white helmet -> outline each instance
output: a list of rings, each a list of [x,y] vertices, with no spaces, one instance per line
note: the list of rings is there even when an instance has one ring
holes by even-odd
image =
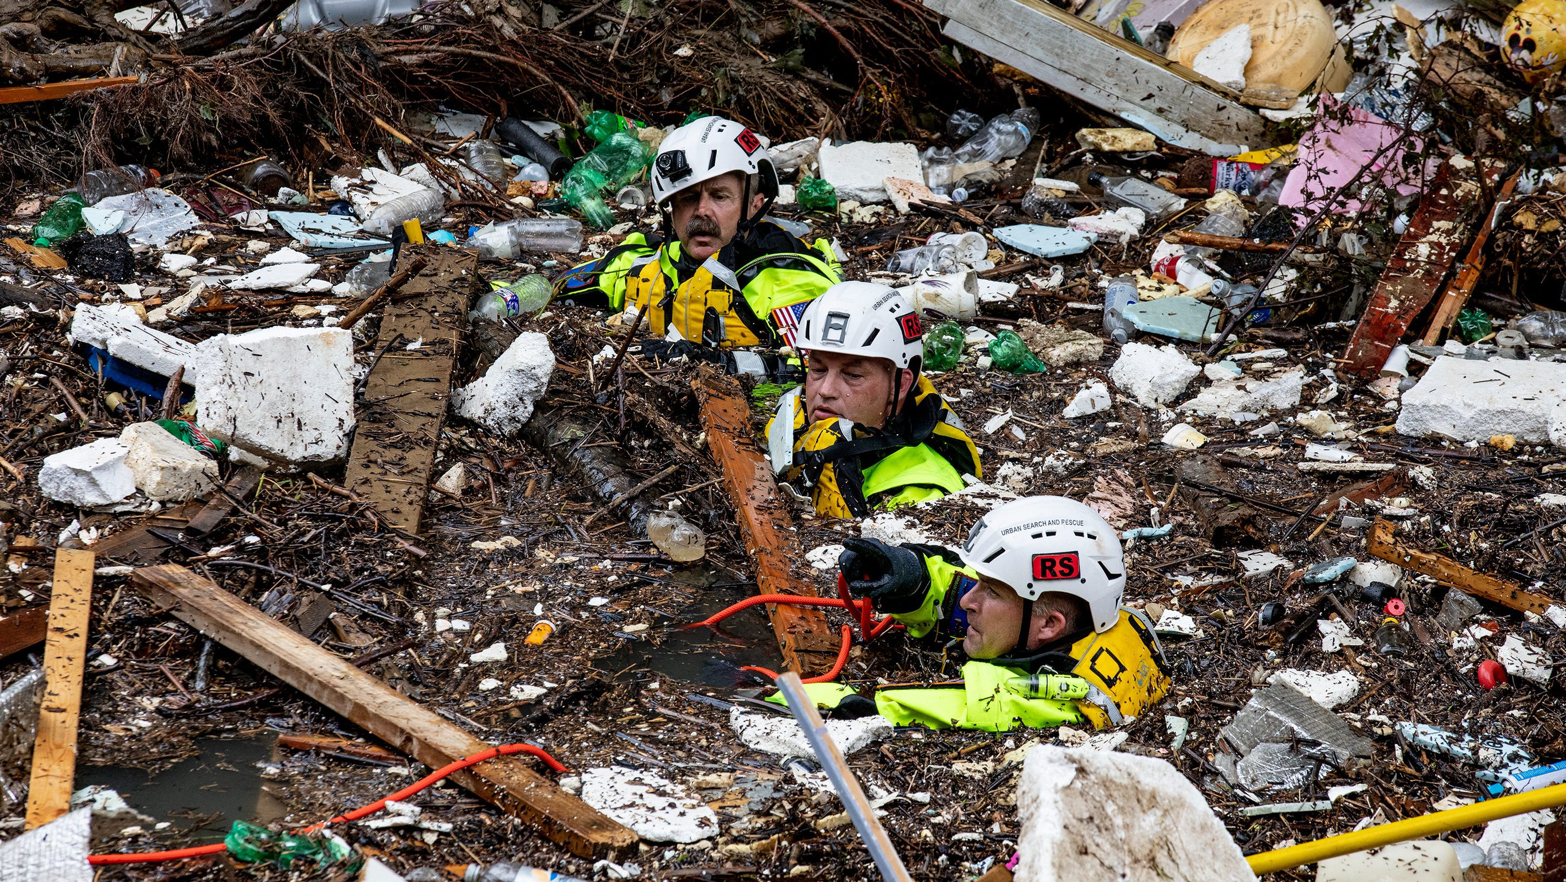
[[[963,563],[985,577],[1012,587],[1024,600],[1033,601],[1050,592],[1074,595],[1087,604],[1096,632],[1108,631],[1118,620],[1126,580],[1121,545],[1116,531],[1097,513],[1083,503],[1059,496],[1033,496],[1010,501],[990,511],[974,525],[960,553]]]
[[[755,133],[740,123],[710,115],[677,128],[662,141],[651,172],[654,202],[662,207],[677,191],[732,172],[742,172],[748,183],[750,175],[760,175],[760,193],[775,200],[779,189],[779,178],[770,156]]]
[[[796,349],[889,359],[899,369],[919,370],[923,354],[923,333],[918,314],[897,291],[887,286],[859,281],[849,281],[836,284],[810,303],[802,315],[796,340]]]

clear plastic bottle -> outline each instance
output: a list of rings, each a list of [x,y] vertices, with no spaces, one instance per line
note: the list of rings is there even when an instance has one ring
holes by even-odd
[[[103,169],[86,172],[77,187],[84,205],[91,206],[105,198],[135,192],[154,184],[160,176],[156,170],[137,165],[124,165],[114,169]]]
[[[391,272],[391,260],[370,260],[358,264],[349,271],[345,280],[354,294],[363,294],[371,292],[383,285],[389,280]]]
[[[924,340],[924,369],[932,371],[946,371],[956,366],[964,351],[966,333],[961,325],[953,321],[942,321],[930,330]]]
[[[1024,107],[1005,115],[995,117],[956,150],[953,156],[961,163],[984,161],[995,162],[1020,155],[1027,147],[1041,123],[1041,115],[1036,108]]]
[[[1408,633],[1396,618],[1387,617],[1377,629],[1374,635],[1378,653],[1389,656],[1399,656],[1406,655],[1410,648],[1410,639]]]
[[[1247,228],[1247,218],[1244,206],[1231,203],[1214,211],[1193,227],[1191,231],[1202,234],[1236,238],[1245,236]],[[1201,259],[1215,253],[1215,249],[1197,246],[1188,248],[1187,252],[1190,257]]]
[[[502,153],[497,144],[486,140],[474,140],[464,146],[464,159],[467,165],[480,176],[495,184],[499,184],[507,180],[507,173]]]
[[[948,140],[954,143],[958,143],[966,140],[982,128],[985,122],[983,117],[979,114],[970,110],[958,109],[952,113],[947,122],[945,132]]]
[[[468,864],[462,877],[463,882],[584,882],[578,877],[573,877],[504,860],[487,866]]]
[[[1147,214],[1150,220],[1161,220],[1183,210],[1187,201],[1141,178],[1121,176],[1107,176],[1100,172],[1093,172],[1088,177],[1088,182],[1102,189],[1105,200],[1117,206],[1127,206],[1137,208]]]
[[[1537,310],[1516,320],[1513,327],[1525,336],[1529,344],[1534,345],[1560,348],[1566,345],[1566,312],[1550,310]]]
[[[912,274],[926,272],[937,274],[945,274],[955,272],[959,269],[955,246],[949,243],[938,243],[914,247],[896,252],[889,261],[885,271]]]
[[[388,237],[406,221],[416,218],[424,225],[433,225],[439,222],[443,213],[445,201],[441,192],[424,187],[393,198],[379,205],[361,225],[366,232]]]
[[[921,161],[926,185],[937,195],[947,195],[952,183],[952,174],[957,164],[951,148],[941,147],[928,147],[921,153]]]
[[[508,286],[496,289],[480,297],[470,315],[474,319],[495,321],[512,316],[535,313],[547,306],[552,296],[552,287],[546,276],[534,274],[522,278]]]
[[[691,562],[704,558],[706,537],[702,530],[673,511],[660,510],[652,513],[649,517],[647,525],[648,536],[660,550],[677,562]]]
[[[1136,328],[1123,314],[1124,308],[1139,302],[1135,278],[1129,275],[1122,275],[1111,281],[1105,296],[1103,311],[1103,328],[1117,344],[1125,345],[1136,333]]]
[[[574,219],[545,217],[541,218],[523,218],[486,226],[475,232],[468,240],[469,246],[477,248],[482,259],[513,259],[525,252],[545,253],[556,252],[579,252],[582,242],[582,224]]]

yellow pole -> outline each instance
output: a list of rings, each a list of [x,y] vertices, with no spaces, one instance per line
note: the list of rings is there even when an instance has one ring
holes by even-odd
[[[1260,875],[1318,862],[1325,859],[1407,840],[1418,839],[1486,823],[1493,820],[1566,805],[1566,783],[1472,804],[1253,855],[1247,858],[1253,873]]]

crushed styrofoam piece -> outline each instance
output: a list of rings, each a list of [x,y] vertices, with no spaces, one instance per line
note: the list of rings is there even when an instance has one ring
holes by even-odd
[[[106,351],[116,358],[166,377],[183,365],[188,365],[195,357],[196,347],[188,342],[144,326],[134,310],[117,305],[104,307],[82,304],[77,306],[73,315],[69,336],[72,342],[92,346]]]
[[[1249,882],[1255,879],[1234,840],[1194,786],[1178,770],[1163,760],[1128,754],[1042,745],[1027,754],[1017,793],[1019,822],[1017,878],[1038,882],[1113,882],[1154,879],[1164,882]]]
[[[128,451],[124,461],[134,476],[135,486],[150,498],[161,502],[184,501],[204,495],[213,489],[219,476],[217,463],[181,440],[155,421],[128,425],[119,436]]]
[[[23,833],[0,845],[0,882],[37,882],[42,879],[51,882],[92,882],[96,873],[88,861],[93,809],[85,806],[38,828]]]
[[[1180,405],[1178,410],[1223,418],[1238,422],[1258,419],[1260,414],[1276,411],[1290,410],[1299,404],[1304,381],[1304,371],[1290,371],[1270,380],[1244,379],[1216,382],[1190,400]]]
[[[1353,636],[1350,627],[1346,622],[1336,619],[1318,619],[1317,624],[1322,637],[1321,649],[1324,653],[1334,653],[1345,646],[1364,646],[1364,640]]]
[[[1200,448],[1207,442],[1208,438],[1198,430],[1186,423],[1181,422],[1174,425],[1162,436],[1161,441],[1164,445],[1175,448],[1191,450]]]
[[[167,252],[162,255],[159,261],[159,269],[165,272],[174,273],[193,267],[200,261],[194,256],[171,252]]]
[[[1201,636],[1201,632],[1194,619],[1190,616],[1172,609],[1165,609],[1154,626],[1155,632],[1177,634],[1193,637]]]
[[[523,332],[490,367],[481,378],[453,393],[452,404],[458,414],[495,432],[505,435],[512,435],[521,430],[533,414],[535,403],[547,390],[555,365],[555,357],[546,335],[536,332]]]
[[[1123,345],[1121,354],[1110,371],[1111,380],[1123,391],[1130,395],[1142,406],[1157,407],[1168,403],[1182,394],[1189,383],[1201,371],[1185,354],[1172,345],[1160,347],[1134,342]]]
[[[486,648],[470,655],[469,661],[476,664],[494,662],[502,662],[506,660],[508,655],[505,641],[497,641]]]
[[[1363,588],[1373,583],[1381,583],[1397,588],[1401,586],[1406,576],[1403,568],[1393,563],[1377,559],[1358,562],[1346,575],[1355,586]]]
[[[1107,386],[1101,382],[1095,382],[1086,386],[1074,395],[1062,411],[1062,417],[1072,419],[1095,414],[1108,409],[1112,406],[1112,400]]]
[[[281,263],[272,265],[265,265],[229,282],[228,287],[235,290],[265,290],[289,288],[302,283],[316,274],[321,267],[313,263]]]
[[[1530,867],[1538,867],[1542,862],[1544,828],[1556,820],[1554,811],[1546,810],[1503,818],[1487,823],[1476,845],[1488,851],[1498,843],[1513,843],[1530,855]]]
[[[459,461],[453,465],[434,482],[435,489],[454,497],[460,497],[469,480],[469,473],[466,464]]]
[[[1362,461],[1363,457],[1351,450],[1336,446],[1319,444],[1313,442],[1306,445],[1304,456],[1306,460],[1320,462],[1351,462]]]
[[[1242,91],[1246,88],[1245,69],[1252,55],[1252,37],[1251,26],[1247,23],[1242,23],[1223,33],[1198,52],[1192,62],[1192,68],[1198,73],[1236,91]]]
[[[668,780],[654,771],[632,769],[620,766],[586,769],[581,776],[581,800],[631,830],[641,838],[655,842],[690,843],[716,836],[720,831],[716,813],[682,785]]]
[[[1024,464],[1016,462],[1006,462],[996,471],[995,482],[999,485],[1014,493],[1022,494],[1027,493],[1034,483],[1037,474],[1036,470]]]
[[[502,685],[502,681],[496,678],[483,678],[479,683],[477,687],[480,692],[488,692],[497,689]]]
[[[1338,421],[1331,413],[1323,410],[1313,410],[1295,415],[1295,423],[1315,436],[1341,440],[1356,437],[1351,423]]]
[[[1507,360],[1479,361],[1462,358],[1437,357],[1415,387],[1404,393],[1396,426],[1398,434],[1413,437],[1441,437],[1458,441],[1486,443],[1492,436],[1510,434],[1522,443],[1539,444],[1551,440],[1549,429],[1552,413],[1566,397],[1566,363],[1529,360]]]
[[[132,245],[148,245],[161,249],[166,247],[172,238],[200,225],[200,221],[191,208],[181,197],[162,189],[150,188],[142,191],[108,197],[99,201],[94,208],[102,212],[124,212],[124,217],[116,228],[126,235]]]
[[[925,544],[933,540],[910,518],[890,512],[879,512],[874,515],[861,521],[860,536],[866,539],[877,539],[890,544]]]
[[[512,699],[526,702],[536,700],[549,692],[546,688],[529,684],[515,684],[510,687],[509,694]]]
[[[1350,671],[1329,672],[1295,669],[1284,669],[1273,674],[1267,680],[1268,684],[1285,683],[1307,696],[1325,709],[1330,710],[1356,697],[1361,689],[1357,676]]]
[[[923,171],[917,147],[907,143],[851,142],[843,144],[822,144],[817,155],[819,177],[832,184],[840,201],[855,201],[861,203],[881,203],[889,200],[884,181],[890,177],[923,182]]]
[[[1542,687],[1548,688],[1552,671],[1550,655],[1542,649],[1532,646],[1517,635],[1510,634],[1496,652],[1496,656],[1509,675],[1522,678]]]
[[[311,261],[311,256],[286,246],[277,251],[266,254],[258,263],[262,266],[268,266],[281,264],[302,263],[307,263]],[[263,241],[263,244],[270,244]]]
[[[909,214],[912,203],[951,203],[951,198],[933,193],[924,183],[922,179],[914,180],[892,176],[883,179],[883,188],[895,210],[900,214]]]
[[[104,438],[48,456],[44,461],[38,475],[39,490],[48,498],[79,507],[107,506],[122,501],[136,492],[135,475],[125,461],[130,449],[117,438]]]
[[[200,343],[189,374],[198,391],[198,422],[204,431],[249,452],[296,463],[340,461],[348,452],[350,434],[355,424],[353,336],[347,329],[272,327],[237,335],[220,335]]]
[[[1146,223],[1146,214],[1141,209],[1125,206],[1108,212],[1073,218],[1067,221],[1067,228],[1075,231],[1095,234],[1101,243],[1123,245],[1141,236],[1142,230]]]
[[[758,713],[735,706],[731,711],[730,724],[741,743],[751,749],[779,756],[814,757],[814,752],[803,731],[792,717]],[[889,737],[895,729],[887,719],[878,715],[856,718],[825,720],[827,732],[845,757],[868,745]]]
[[[807,561],[815,569],[819,571],[825,571],[835,568],[838,564],[839,557],[844,550],[844,546],[840,544],[826,544],[810,549],[805,556]]]
[[[1244,569],[1242,574],[1247,580],[1262,578],[1278,570],[1293,567],[1292,562],[1286,558],[1271,552],[1258,550],[1238,552],[1237,558]]]

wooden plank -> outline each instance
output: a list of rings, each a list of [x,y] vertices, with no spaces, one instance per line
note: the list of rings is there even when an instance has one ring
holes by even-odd
[[[1544,832],[1544,841],[1541,867],[1543,882],[1566,882],[1566,821],[1556,820],[1546,826]]]
[[[949,37],[1150,132],[1170,144],[1215,155],[1226,155],[1279,143],[1271,125],[1257,113],[1239,103],[1237,92],[1059,9],[1044,0],[925,0],[926,6],[950,18],[943,31]]]
[[[75,93],[103,88],[133,84],[139,82],[139,77],[134,76],[97,78],[66,81],[39,85],[0,88],[0,104],[22,103],[60,98]]]
[[[1471,210],[1474,205],[1484,204],[1479,216],[1489,207],[1470,167],[1458,171],[1450,161],[1442,165],[1392,254],[1360,319],[1341,363],[1344,370],[1364,378],[1376,377],[1391,351],[1440,288],[1469,238],[1475,216]],[[1500,169],[1497,163],[1486,168],[1487,184],[1484,191],[1493,192]]]
[[[749,402],[736,380],[707,370],[693,382],[709,447],[723,474],[724,486],[734,505],[748,554],[755,565],[758,592],[818,596],[813,584],[793,574],[791,564],[804,559],[786,502],[781,499],[774,477],[751,429]],[[835,662],[841,639],[820,610],[774,605],[768,610],[787,668],[807,675],[828,671]]]
[[[486,749],[490,746],[346,661],[331,654],[198,574],[179,566],[165,565],[135,570],[131,585],[182,621],[421,763],[435,768]],[[481,763],[452,775],[450,780],[537,827],[544,835],[584,857],[606,857],[635,846],[636,834],[584,804],[529,768],[521,758],[509,755]]]
[[[59,548],[56,552],[44,666],[45,676],[34,748],[25,825],[30,831],[68,813],[76,760],[77,730],[85,662],[95,555],[90,551]]]
[[[0,659],[30,648],[46,640],[48,621],[48,607],[38,606],[15,612],[0,619]]]
[[[441,431],[447,413],[451,380],[472,293],[479,282],[476,253],[434,246],[404,249],[404,259],[421,256],[428,260],[425,268],[402,286],[400,294],[385,308],[375,351],[382,353],[367,377],[344,482],[347,489],[365,499],[383,521],[409,535],[418,532]],[[422,340],[419,349],[408,351],[407,344]]]
[[[1491,601],[1519,611],[1530,611],[1542,614],[1554,603],[1550,597],[1525,591],[1516,584],[1481,573],[1440,555],[1416,549],[1400,543],[1394,538],[1394,526],[1389,522],[1378,518],[1368,535],[1367,550],[1374,556],[1436,579],[1439,583],[1460,589],[1481,599]]]
[[[7,245],[26,257],[31,265],[39,269],[68,269],[68,264],[64,257],[49,248],[42,248],[31,244],[19,238],[14,237],[3,240]]]
[[[96,543],[93,549],[100,558],[135,565],[146,565],[156,562],[174,543],[153,532],[202,535],[209,532],[231,513],[236,505],[234,499],[244,500],[254,491],[262,475],[259,469],[247,466],[234,473],[225,487],[226,493],[213,493],[211,501],[190,500],[168,511],[153,515]]]
[[[1454,279],[1443,294],[1431,319],[1429,327],[1422,340],[1423,345],[1436,345],[1442,334],[1450,331],[1477,284],[1486,262],[1485,248],[1488,240],[1515,189],[1521,174],[1520,169],[1505,181],[1498,197],[1488,213]]]

